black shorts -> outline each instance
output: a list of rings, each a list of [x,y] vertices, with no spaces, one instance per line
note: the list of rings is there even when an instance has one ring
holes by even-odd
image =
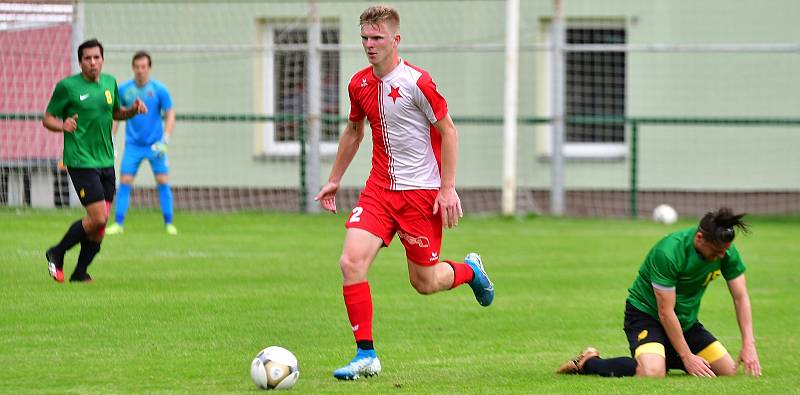
[[[112,202],[116,192],[116,181],[115,172],[112,166],[107,168],[68,168],[68,172],[80,201],[83,206],[100,201]]]
[[[649,343],[659,343],[663,345],[667,369],[685,369],[681,359],[673,347],[660,321],[626,302],[624,321],[624,330],[627,336],[632,357],[636,358],[636,351],[639,346]],[[714,344],[717,340],[710,332],[706,330],[699,321],[682,333],[692,353],[698,354],[705,350],[706,355],[700,355],[712,362],[719,358],[720,353],[727,353],[720,343]]]

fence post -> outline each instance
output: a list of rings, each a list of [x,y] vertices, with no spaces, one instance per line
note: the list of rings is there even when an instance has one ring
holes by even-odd
[[[306,139],[308,143],[306,162],[305,187],[306,193],[304,197],[306,208],[304,212],[309,213],[316,213],[320,211],[320,206],[313,200],[314,196],[320,189],[320,149],[321,127],[321,56],[320,52],[321,36],[321,25],[318,0],[311,0],[309,4],[309,20],[307,36],[308,37],[307,64],[308,110],[304,124],[308,125]]]
[[[299,145],[300,149],[299,160],[299,171],[300,173],[299,178],[300,182],[299,195],[299,211],[302,213],[307,213],[308,206],[307,201],[308,193],[308,189],[306,176],[307,170],[307,158],[306,135],[305,127],[306,121],[305,116],[301,116],[298,123],[299,127]]]
[[[631,140],[629,145],[630,149],[630,189],[629,193],[630,203],[630,216],[634,219],[638,217],[638,122],[632,120],[631,125]]]
[[[71,42],[72,50],[70,55],[71,63],[71,69],[73,73],[77,73],[81,72],[79,61],[77,53],[77,49],[84,40],[85,14],[85,6],[84,1],[75,1],[73,8],[72,22],[71,27]],[[74,207],[80,207],[81,205],[79,198],[73,187],[71,178],[67,177],[69,196],[69,206]]]
[[[563,0],[554,0],[554,11],[552,27],[552,118],[552,137],[550,211],[552,216],[563,216],[565,207],[565,180],[564,157],[565,123],[565,56],[564,52],[565,36],[565,26],[563,10]]]
[[[513,215],[516,211],[517,180],[516,179],[518,127],[518,102],[519,36],[519,14],[520,4],[519,0],[506,0],[506,28],[504,106],[503,129],[504,134],[503,155],[502,215]]]

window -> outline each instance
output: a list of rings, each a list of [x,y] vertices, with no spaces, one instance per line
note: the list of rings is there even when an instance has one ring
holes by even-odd
[[[626,53],[611,51],[586,51],[582,52],[565,52],[565,114],[567,118],[584,116],[600,119],[612,119],[625,116],[626,90]],[[567,158],[620,158],[627,155],[624,122],[609,122],[586,123],[572,122],[565,123],[565,136],[564,153]],[[622,22],[604,21],[593,23],[589,21],[579,21],[574,23],[569,22],[565,32],[567,44],[626,44],[626,32]],[[546,52],[538,61],[538,84],[541,93],[538,97],[538,113],[552,116],[552,66],[550,53]],[[540,128],[537,153],[547,156],[551,154],[552,148],[550,144],[551,127],[547,125]],[[549,28],[543,35],[546,42],[550,41]]]
[[[565,116],[625,117],[625,52],[567,52],[565,60],[566,95]],[[566,123],[565,139],[566,143],[624,143],[625,123]],[[568,28],[566,32],[567,44],[625,44],[625,31],[621,29],[600,28],[596,29]]]
[[[307,54],[304,48],[284,48],[288,45],[300,45],[307,44],[307,29],[303,27],[271,24],[264,29],[264,42],[274,44],[276,48],[265,51],[263,61],[263,76],[264,114],[280,116],[275,122],[267,122],[263,132],[262,153],[270,155],[299,155],[299,141],[304,122],[301,117],[305,115],[308,107],[307,77]],[[323,153],[335,153],[340,127],[336,119],[339,115],[339,53],[335,51],[322,51],[321,56],[321,110],[323,118],[321,129],[321,148]],[[323,44],[339,44],[339,28],[323,25],[321,40]]]

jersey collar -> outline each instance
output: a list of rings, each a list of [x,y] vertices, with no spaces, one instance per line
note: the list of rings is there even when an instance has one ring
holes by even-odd
[[[383,81],[388,81],[394,78],[395,76],[401,72],[401,69],[405,67],[405,64],[403,59],[402,58],[398,58],[399,62],[397,66],[388,73],[381,78],[379,78],[374,74],[374,70],[371,75],[378,81],[385,82]]]

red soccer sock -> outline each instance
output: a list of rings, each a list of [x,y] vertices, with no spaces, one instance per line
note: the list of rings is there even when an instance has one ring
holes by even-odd
[[[343,286],[343,294],[347,312],[354,336],[356,341],[366,340],[373,341],[372,332],[373,306],[368,282],[365,281],[360,283]]]
[[[462,284],[467,283],[472,281],[474,277],[474,273],[469,265],[448,260],[444,261],[449,264],[453,268],[454,274],[454,279],[453,284],[450,289],[455,288]]]

